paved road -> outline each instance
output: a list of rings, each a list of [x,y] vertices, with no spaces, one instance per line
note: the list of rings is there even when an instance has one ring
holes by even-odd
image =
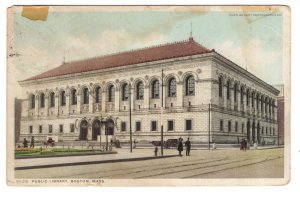
[[[160,178],[283,178],[284,174],[283,163],[283,148],[277,149],[255,150],[244,152],[235,149],[227,150],[195,150],[191,152],[191,156],[176,157],[170,158],[141,161],[122,162],[84,165],[75,166],[57,167],[40,169],[20,170],[15,171],[16,178],[80,178],[84,179],[88,178],[101,179],[110,179],[131,178],[144,179],[149,178],[153,179]],[[148,152],[152,150],[133,150],[140,154],[144,151]],[[169,150],[169,154],[177,152],[174,150]]]

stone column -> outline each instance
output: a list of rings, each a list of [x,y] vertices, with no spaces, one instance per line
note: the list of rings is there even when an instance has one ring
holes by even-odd
[[[59,92],[55,93],[55,115],[58,116],[59,112],[59,93],[57,93]]]
[[[70,95],[69,91],[65,93],[67,94],[65,95],[66,97],[66,114],[69,115],[70,113]]]
[[[114,106],[114,110],[117,111],[121,110],[120,109],[120,93],[119,88],[114,89],[116,90],[115,93],[115,101],[113,102],[115,102]]]
[[[227,108],[227,101],[228,103],[227,96],[227,89],[226,85],[223,85],[223,104],[224,104],[223,106],[226,110]]]
[[[45,97],[45,112],[46,112],[45,116],[48,116],[49,114],[49,110],[48,112],[49,108],[49,95],[48,95],[46,96]]]
[[[275,102],[274,106],[275,104],[274,109],[274,120],[277,121],[277,102],[275,100]],[[283,115],[284,115],[284,114],[283,113]]]
[[[39,107],[40,109],[39,102],[40,104],[39,99],[39,95],[36,95],[35,98],[35,116],[39,116]]]
[[[81,107],[82,101],[81,103],[82,95],[82,94],[78,92],[77,95],[77,114],[81,114]]]
[[[177,107],[178,107],[182,108],[183,106],[183,94],[184,96],[183,91],[183,82],[181,81],[179,83],[178,82],[176,87],[177,91],[176,93],[177,99]]]
[[[90,91],[89,94],[89,113],[93,113],[94,105],[94,100],[93,96],[94,92]]]
[[[256,106],[257,101],[255,96],[254,97],[253,108],[254,108],[256,112],[256,109],[257,111]]]
[[[107,97],[106,94],[106,90],[103,90],[102,93],[102,102],[101,100],[102,104],[101,102],[102,108],[102,112],[105,112],[106,110],[106,101]]]
[[[150,97],[149,99],[150,96],[150,92],[149,94],[150,89],[148,85],[146,86],[145,84],[144,95],[144,107],[145,109],[149,109],[149,101]],[[160,90],[161,92],[161,87]],[[161,97],[161,94],[160,95]]]
[[[252,137],[252,131],[253,133],[252,128],[253,121],[251,120],[249,120],[250,126],[249,127],[249,131],[250,139],[248,143],[250,144],[248,145],[251,145]]]
[[[231,110],[234,110],[234,104],[235,106],[234,97],[234,88],[230,87],[230,98],[231,106]]]
[[[241,99],[240,98],[241,92],[237,90],[237,110],[240,111],[241,109]]]

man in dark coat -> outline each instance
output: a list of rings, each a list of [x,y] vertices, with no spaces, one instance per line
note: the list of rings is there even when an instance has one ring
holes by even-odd
[[[186,149],[186,156],[190,156],[191,142],[189,141],[189,137],[185,143]]]
[[[35,136],[32,136],[30,144],[30,148],[34,148],[34,142],[35,144],[34,137]]]
[[[179,154],[179,156],[182,156],[181,153],[183,151],[183,147],[182,138],[179,138],[178,148]]]
[[[28,143],[26,139],[27,138],[24,138],[23,145],[24,148],[27,148],[28,147]]]

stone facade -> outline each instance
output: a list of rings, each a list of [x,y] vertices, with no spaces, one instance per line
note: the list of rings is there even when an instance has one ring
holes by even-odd
[[[237,143],[243,138],[263,144],[272,144],[277,143],[277,111],[276,96],[279,91],[214,51],[207,53],[187,56],[111,68],[34,80],[22,81],[21,85],[27,90],[27,99],[22,101],[21,139],[34,135],[37,140],[45,140],[47,136],[57,136],[59,141],[90,140],[95,140],[100,137],[105,139],[105,131],[113,133],[114,139],[118,139],[122,142],[129,141],[129,109],[131,100],[132,118],[132,127],[133,139],[140,141],[160,140],[160,126],[162,121],[164,132],[164,139],[179,138],[180,136],[185,139],[189,137],[193,142],[207,143],[210,137],[210,142],[223,143]],[[163,109],[161,118],[161,100],[162,82],[163,84]],[[108,126],[109,121],[112,125]]]

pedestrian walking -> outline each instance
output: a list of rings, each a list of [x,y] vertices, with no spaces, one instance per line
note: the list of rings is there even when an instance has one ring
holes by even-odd
[[[181,153],[183,151],[183,147],[182,138],[179,138],[178,148],[179,154],[179,156],[182,156]]]
[[[26,138],[24,138],[23,143],[23,147],[26,148],[28,147],[28,140],[27,142]]]
[[[156,147],[155,145],[154,154],[155,152],[155,157],[157,157],[158,149],[157,145]]]
[[[244,146],[244,152],[246,152],[247,148],[247,141],[248,140],[244,139],[244,143],[243,148]]]
[[[189,137],[185,143],[186,149],[186,156],[190,156],[191,143],[189,139]]]
[[[241,143],[240,144],[240,150],[243,151],[244,151],[244,140],[246,139],[242,139]]]
[[[35,144],[34,136],[32,136],[30,144],[30,148],[34,148],[34,142]]]

